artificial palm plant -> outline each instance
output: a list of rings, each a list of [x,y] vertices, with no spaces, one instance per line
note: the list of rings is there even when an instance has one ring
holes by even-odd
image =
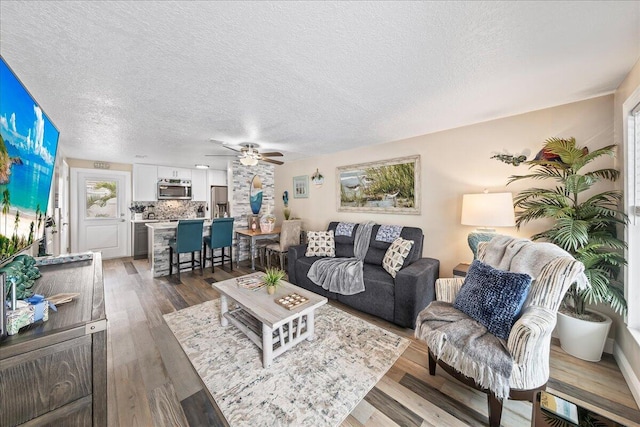
[[[511,176],[508,183],[526,179],[555,181],[555,187],[550,189],[534,187],[521,191],[514,199],[514,207],[521,209],[516,211],[516,224],[518,228],[530,221],[541,219],[551,219],[553,223],[550,228],[532,236],[532,240],[545,240],[560,246],[585,265],[585,273],[591,285],[588,289],[578,290],[574,283],[565,296],[565,305],[572,308],[574,317],[586,318],[585,304],[608,303],[618,314],[625,314],[627,308],[622,285],[617,278],[621,267],[626,264],[623,254],[626,243],[617,237],[617,227],[626,225],[627,217],[618,207],[623,194],[619,191],[611,190],[595,193],[589,190],[600,180],[615,181],[619,176],[619,171],[610,167],[582,173],[583,168],[602,156],[614,156],[615,145],[609,145],[590,152],[585,148],[577,147],[575,139],[550,138],[546,140],[541,155],[526,163],[533,172],[526,175]]]

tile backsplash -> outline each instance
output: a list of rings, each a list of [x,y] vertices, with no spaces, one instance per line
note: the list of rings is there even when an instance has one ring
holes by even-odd
[[[205,217],[210,216],[205,202],[197,202],[185,200],[160,200],[162,201],[150,202],[134,202],[133,205],[143,205],[147,207],[143,213],[143,218],[147,220],[149,212],[155,212],[155,219],[161,220],[178,219],[194,218],[198,217],[198,208],[202,207]]]

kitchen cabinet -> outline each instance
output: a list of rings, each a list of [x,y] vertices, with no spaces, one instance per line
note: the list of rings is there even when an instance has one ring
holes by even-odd
[[[107,321],[105,311],[101,253],[93,253],[93,260],[79,261],[63,264],[40,266],[42,277],[36,281],[32,289],[35,293],[48,296],[60,293],[79,293],[72,302],[59,305],[55,313],[50,307],[48,321],[35,324],[0,342],[0,426],[11,426],[24,423],[28,425],[107,426]]]
[[[173,178],[191,180],[193,171],[191,169],[159,166],[157,168],[157,178]]]
[[[227,186],[227,170],[208,170],[208,186]]]
[[[192,173],[192,201],[200,201],[207,202],[207,187],[208,189],[207,180],[207,171],[195,169],[191,171]]]
[[[133,201],[156,201],[157,197],[158,167],[154,165],[134,164],[133,167]]]

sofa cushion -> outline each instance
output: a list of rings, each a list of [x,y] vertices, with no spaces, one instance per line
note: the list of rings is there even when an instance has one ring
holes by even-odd
[[[318,256],[325,257],[335,257],[335,249],[334,230],[328,231],[311,231],[307,232],[308,241],[305,256],[310,257],[314,257]]]
[[[350,236],[343,235],[339,235],[335,234],[338,226],[341,223],[337,222],[331,222],[328,227],[328,231],[334,230],[335,250],[335,257],[354,258],[354,250],[355,234],[358,228],[359,224],[355,224],[353,228]]]
[[[365,283],[365,291],[354,295],[343,295],[337,294],[337,300],[363,312],[375,315],[385,320],[393,322],[394,320],[395,301],[394,280],[382,267],[368,264],[364,264],[363,269],[363,275]]]
[[[414,243],[413,241],[404,239],[398,236],[393,242],[387,250],[383,259],[382,266],[394,279],[398,271],[403,267],[405,260],[411,249]]]
[[[423,234],[421,229],[416,227],[403,227],[400,235],[403,239],[415,241],[411,249],[404,262],[404,266],[407,266],[421,258],[422,256]],[[375,225],[372,230],[372,234],[367,254],[366,254],[364,262],[367,263],[381,266],[385,255],[391,243],[376,240],[376,238],[380,225]]]
[[[496,269],[478,260],[474,260],[468,271],[463,284],[454,302],[453,307],[463,312],[486,327],[488,331],[498,337],[506,340],[527,296],[531,283],[531,278],[528,274],[515,273]]]

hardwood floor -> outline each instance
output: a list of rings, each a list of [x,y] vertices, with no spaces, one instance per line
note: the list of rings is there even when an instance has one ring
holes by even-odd
[[[203,274],[181,273],[182,284],[174,278],[153,279],[146,261],[125,258],[104,261],[105,298],[108,322],[108,425],[125,427],[142,426],[223,426],[227,424],[164,321],[161,315],[219,297],[206,280],[222,280],[251,272],[245,267],[232,271],[216,268],[215,275],[208,270]],[[483,426],[488,424],[485,395],[463,386],[438,368],[436,376],[429,376],[426,346],[412,338],[412,330],[404,329],[332,302],[336,306],[394,332],[412,339],[411,345],[388,372],[343,422],[342,426]],[[560,396],[592,409],[625,425],[640,426],[640,412],[613,358],[607,354],[600,363],[585,362],[567,355],[554,343],[551,358],[551,376],[548,389]],[[530,425],[531,403],[506,401],[501,425],[511,427]]]

